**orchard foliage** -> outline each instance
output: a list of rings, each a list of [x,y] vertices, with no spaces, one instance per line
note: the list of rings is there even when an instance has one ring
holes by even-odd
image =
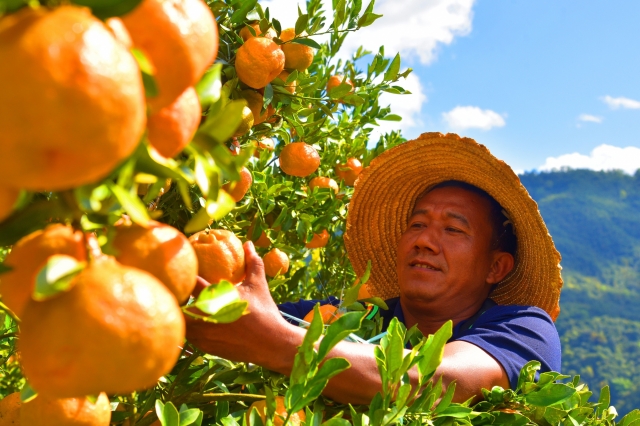
[[[218,23],[219,49],[216,61],[196,86],[204,117],[191,143],[174,159],[158,157],[144,137],[134,154],[99,182],[59,192],[21,193],[13,214],[0,224],[1,258],[19,238],[52,222],[64,222],[96,235],[104,253],[113,253],[114,224],[125,214],[134,222],[145,226],[152,218],[190,234],[207,228],[226,229],[246,240],[258,241],[264,231],[269,246],[258,249],[261,255],[276,247],[290,256],[290,270],[268,281],[275,302],[337,295],[348,312],[325,329],[317,311],[297,355],[290,378],[253,365],[233,362],[202,353],[186,343],[177,365],[152,388],[126,395],[112,395],[112,424],[150,425],[159,418],[163,426],[214,425],[262,426],[263,422],[256,411],[246,413],[251,402],[267,400],[267,426],[274,423],[276,395],[283,395],[288,414],[305,409],[307,425],[333,425],[448,424],[614,424],[616,415],[604,388],[597,403],[590,402],[588,387],[557,373],[543,373],[536,380],[537,362],[526,364],[515,390],[487,389],[483,403],[451,403],[456,385],[443,388],[441,381],[431,381],[451,332],[450,322],[434,335],[425,338],[415,329],[407,330],[395,320],[375,348],[383,389],[368,406],[340,405],[321,396],[329,379],[350,366],[344,358],[324,359],[331,348],[343,339],[362,342],[379,340],[380,320],[365,317],[365,304],[358,301],[358,291],[368,277],[356,277],[346,257],[342,237],[352,189],[336,173],[337,167],[356,157],[366,167],[375,156],[404,141],[399,133],[384,134],[374,145],[370,135],[380,120],[400,121],[400,117],[378,102],[381,93],[406,94],[401,82],[412,70],[402,70],[399,54],[389,59],[382,46],[377,53],[359,49],[347,60],[339,52],[346,37],[360,28],[375,24],[374,1],[366,5],[360,0],[333,0],[329,18],[322,13],[320,0],[307,0],[306,13],[299,12],[293,41],[281,40],[282,24],[255,0],[213,0],[207,2]],[[295,43],[315,49],[313,64],[305,71],[292,70],[285,80],[275,80],[263,88],[263,111],[273,111],[269,119],[238,135],[247,101],[234,67],[235,56],[243,41],[239,30],[257,22],[261,33],[273,28],[276,44]],[[31,391],[20,372],[16,347],[20,322],[7,309],[2,310],[0,394],[5,395],[22,389],[25,399]],[[237,298],[233,285],[224,282],[203,292],[192,302],[212,321],[229,322],[241,316],[247,304]],[[322,161],[316,173],[304,178],[288,176],[279,168],[278,157],[284,146],[301,140],[317,149]],[[71,3],[89,6],[100,19],[123,15],[138,6],[139,0],[75,0]],[[253,182],[247,194],[237,204],[222,185],[239,181],[242,167],[250,169]],[[142,52],[135,51],[148,95],[156,90],[152,70]],[[333,178],[340,185],[337,193],[331,188],[310,188],[309,181],[316,176]],[[323,249],[306,249],[304,245],[326,230],[331,238]],[[4,0],[0,12],[8,13],[26,6],[22,0]],[[420,389],[411,388],[406,372],[415,366],[420,374]],[[640,424],[640,412],[634,410],[617,424]],[[326,90],[330,77],[343,74],[346,82]],[[264,137],[275,141],[275,151],[264,148]],[[366,301],[384,307],[382,300],[373,298]],[[413,343],[409,355],[402,351],[408,342]],[[56,7],[58,0],[46,0],[41,3]],[[171,179],[171,187],[165,192],[166,179]],[[296,81],[295,93],[287,89]]]

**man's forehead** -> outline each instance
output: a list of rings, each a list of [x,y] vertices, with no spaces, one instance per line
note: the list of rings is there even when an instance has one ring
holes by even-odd
[[[491,208],[490,202],[480,195],[466,189],[457,187],[443,187],[431,190],[421,195],[416,201],[411,216],[419,214],[429,213],[435,208],[444,208],[448,216],[456,218],[464,218],[465,221],[469,221],[468,216],[483,215],[488,218],[490,214]]]

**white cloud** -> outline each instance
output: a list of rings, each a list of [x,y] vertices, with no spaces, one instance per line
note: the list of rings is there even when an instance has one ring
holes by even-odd
[[[377,0],[373,13],[384,15],[372,25],[348,35],[340,51],[341,57],[348,57],[362,45],[368,50],[377,52],[380,46],[385,46],[385,56],[392,57],[399,52],[404,59],[417,58],[422,64],[428,64],[436,59],[439,45],[450,45],[456,37],[467,35],[471,32],[473,15],[472,8],[476,0]],[[269,7],[271,15],[280,21],[284,28],[293,26],[297,18],[297,3],[305,11],[304,2],[296,2],[292,0],[264,0],[260,2],[263,8]],[[330,0],[324,0],[324,7],[328,26],[332,21]],[[365,6],[369,2],[363,2]]]
[[[584,155],[576,152],[574,153],[561,155],[557,157],[548,157],[543,165],[537,169],[541,171],[561,170],[563,168],[600,170],[622,170],[629,174],[633,174],[636,170],[640,168],[640,148],[634,147],[626,147],[624,148],[603,144],[592,150],[591,155]]]
[[[626,109],[640,109],[640,101],[635,100],[628,98],[623,97],[619,97],[615,98],[607,95],[601,99],[612,109],[617,109],[621,108]]]
[[[603,119],[602,117],[586,114],[581,114],[578,118],[579,121],[584,122],[602,123]]]
[[[494,127],[502,127],[506,125],[504,117],[494,111],[488,109],[484,110],[475,106],[458,106],[450,111],[442,114],[443,118],[448,125],[450,127],[457,130],[462,130],[471,128],[475,128],[485,130],[489,130]]]

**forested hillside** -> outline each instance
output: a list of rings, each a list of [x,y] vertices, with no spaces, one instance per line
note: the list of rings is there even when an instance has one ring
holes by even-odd
[[[640,406],[640,172],[632,176],[617,172],[596,172],[585,169],[546,173],[528,173],[521,176],[522,182],[537,202],[562,257],[563,275],[565,282],[561,298],[562,311],[557,324],[563,343],[563,374],[580,374],[596,393],[603,384],[610,384],[612,391],[612,402],[621,414]]]

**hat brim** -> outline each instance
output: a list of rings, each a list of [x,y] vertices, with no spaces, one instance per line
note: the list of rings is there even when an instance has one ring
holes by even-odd
[[[344,240],[348,254],[356,273],[361,276],[365,272],[368,261],[372,262],[371,276],[367,285],[371,294],[386,299],[400,296],[396,269],[397,247],[418,196],[429,188],[444,181],[455,180],[469,183],[487,192],[504,208],[513,224],[517,238],[517,249],[514,269],[495,288],[490,297],[499,304],[538,306],[547,312],[555,322],[560,310],[559,300],[562,283],[560,257],[535,202],[521,183],[518,177],[507,164],[493,156],[486,147],[468,138],[462,138],[455,134],[425,133],[415,140],[404,143],[381,154],[359,175],[350,204]]]

